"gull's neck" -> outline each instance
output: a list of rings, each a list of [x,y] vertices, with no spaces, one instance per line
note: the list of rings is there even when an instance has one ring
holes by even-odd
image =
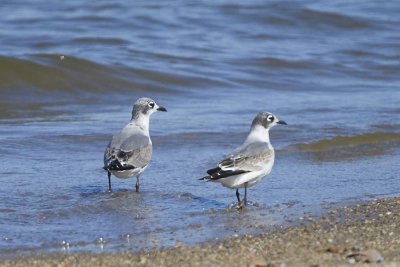
[[[131,123],[133,123],[140,128],[148,135],[149,133],[149,115],[141,114],[134,114],[136,115],[132,117]]]
[[[269,129],[265,129],[263,126],[259,125],[256,125],[251,128],[250,132],[247,137],[245,143],[256,142],[264,142],[270,144],[269,131]]]

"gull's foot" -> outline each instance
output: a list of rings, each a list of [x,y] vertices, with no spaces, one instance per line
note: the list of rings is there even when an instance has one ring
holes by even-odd
[[[237,209],[241,210],[245,208],[247,204],[247,201],[244,199],[240,201],[237,206]]]

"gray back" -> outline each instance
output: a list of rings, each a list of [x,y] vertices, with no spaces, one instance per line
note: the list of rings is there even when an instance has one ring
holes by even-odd
[[[223,168],[233,168],[237,169],[250,171],[254,171],[260,168],[260,163],[266,162],[274,159],[274,150],[269,147],[268,143],[262,142],[254,142],[256,143],[245,144],[241,146],[237,149],[228,157],[219,163],[219,167]]]
[[[106,149],[104,160],[105,166],[111,159],[117,158],[121,163],[123,162],[136,167],[143,167],[147,165],[151,158],[152,154],[152,145],[148,136],[144,135],[142,132],[136,131],[132,133],[123,130],[123,131],[113,137],[110,143]]]

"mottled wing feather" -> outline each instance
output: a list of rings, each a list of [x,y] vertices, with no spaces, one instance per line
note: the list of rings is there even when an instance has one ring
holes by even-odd
[[[233,170],[256,171],[261,169],[259,162],[266,162],[272,159],[274,155],[274,151],[269,147],[267,143],[258,142],[256,143],[252,143],[248,145],[242,146],[235,150],[231,155],[220,162],[218,166],[224,170]]]
[[[149,146],[143,147],[143,148],[131,151],[128,154],[128,158],[126,159],[126,163],[133,166],[137,167],[141,167],[141,168],[147,165],[149,162],[151,158],[152,153],[152,149],[151,145],[147,145]]]
[[[261,170],[260,162],[266,162],[270,160],[274,157],[274,151],[269,147],[267,143],[258,142],[253,144],[244,145],[240,147],[236,150],[228,157],[221,161],[216,168],[211,169],[207,171],[208,176],[202,178],[202,179],[215,180],[248,172]]]
[[[118,135],[113,138],[106,150],[105,155],[104,161],[106,166],[111,162],[116,159],[121,163],[132,166],[137,167],[143,167],[147,165],[151,158],[152,154],[152,146],[150,141],[148,137],[142,134],[135,134],[130,136],[124,136]]]

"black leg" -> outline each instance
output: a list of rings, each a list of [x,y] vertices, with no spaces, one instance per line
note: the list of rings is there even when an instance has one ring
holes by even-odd
[[[248,183],[247,182],[244,184],[245,188],[244,202],[244,206],[248,205],[247,204],[247,187]]]
[[[239,191],[240,190],[236,189],[236,195],[239,205],[240,203],[240,196]]]
[[[112,173],[108,172],[108,176],[109,188],[109,192],[111,192],[112,191],[111,186],[111,174]]]
[[[139,192],[140,182],[140,177],[139,179],[140,175],[139,175],[135,178],[137,178],[136,184],[135,188],[136,186],[136,192]]]
[[[245,191],[244,198],[240,201],[238,197],[239,202],[238,205],[238,209],[242,210],[247,204],[247,187],[248,183],[245,183],[244,186]],[[239,195],[238,190],[237,188],[237,196]]]

